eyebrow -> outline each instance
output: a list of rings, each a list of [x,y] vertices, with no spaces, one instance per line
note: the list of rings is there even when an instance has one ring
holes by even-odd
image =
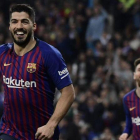
[[[26,20],[30,21],[29,20],[28,18],[26,19],[21,19],[21,21]],[[9,21],[17,20],[19,19],[12,19]]]

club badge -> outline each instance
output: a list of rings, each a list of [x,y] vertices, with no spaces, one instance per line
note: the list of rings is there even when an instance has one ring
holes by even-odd
[[[28,63],[27,70],[29,73],[32,73],[36,71],[36,64],[34,63]]]

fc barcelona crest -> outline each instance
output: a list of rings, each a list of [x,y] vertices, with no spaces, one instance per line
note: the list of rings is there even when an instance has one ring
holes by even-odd
[[[28,63],[27,70],[28,72],[32,73],[36,71],[36,64],[34,63]]]

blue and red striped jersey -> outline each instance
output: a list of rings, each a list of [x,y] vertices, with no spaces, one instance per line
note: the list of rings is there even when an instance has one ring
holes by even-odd
[[[123,101],[124,107],[126,118],[126,126],[124,132],[124,133],[128,133],[129,135],[133,134],[133,140],[140,140],[140,98],[137,96],[136,91],[135,89],[131,91],[124,96]]]
[[[3,79],[4,91],[4,112],[0,124],[0,133],[4,133],[12,136],[19,140],[34,140],[36,131],[38,127],[45,125],[53,113],[54,111],[53,101],[54,99],[55,87],[59,90],[71,84],[72,83],[65,63],[62,56],[58,50],[52,46],[36,38],[36,45],[33,49],[22,56],[19,56],[15,53],[13,44],[5,44],[0,47],[0,71],[2,75]],[[58,139],[59,135],[59,130],[57,126],[52,140]]]

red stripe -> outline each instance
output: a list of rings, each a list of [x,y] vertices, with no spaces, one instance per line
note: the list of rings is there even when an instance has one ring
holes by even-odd
[[[138,115],[140,112],[140,98],[138,97],[137,96],[138,104],[138,108],[139,106],[138,111]],[[138,133],[139,131],[138,135],[140,138],[140,126],[138,126],[139,130]]]
[[[27,76],[27,68],[30,57],[30,54],[32,53],[28,53],[26,60],[27,61],[23,63],[27,63],[25,64],[24,73],[23,77],[26,78]],[[29,102],[30,102],[28,94],[31,94],[27,92],[27,89],[24,89],[25,98],[29,104]],[[32,128],[33,121],[30,114],[29,113],[31,112],[28,112],[28,116],[29,122]],[[28,129],[25,125],[26,129],[27,131]],[[26,136],[28,139],[28,134]],[[25,124],[28,122],[24,122]],[[23,59],[22,58],[22,60],[23,60]],[[23,71],[23,68],[22,69]],[[26,118],[26,117],[25,116],[25,118]],[[31,133],[32,135],[32,132]]]
[[[43,99],[45,99],[45,104],[44,104],[47,114],[48,112],[47,101],[47,97]],[[44,87],[45,89],[45,81],[44,83],[42,79],[41,82],[42,86],[42,90],[43,88],[44,90],[45,91]],[[44,68],[43,66],[44,70],[43,68],[44,72],[46,70],[44,64],[45,62],[43,58],[42,61],[43,59],[43,64]],[[46,122],[45,117],[43,120],[46,125]],[[53,138],[49,139],[52,140],[53,140]],[[43,93],[46,94],[48,93]],[[41,55],[40,54],[40,56],[41,56]],[[47,117],[47,116],[46,115],[46,117]],[[48,119],[49,119],[49,118],[48,117]]]
[[[139,98],[136,94],[135,97],[136,101],[135,99],[136,105],[136,110],[135,108],[136,112],[136,117],[140,116],[139,115]],[[139,124],[136,128],[137,130],[137,134],[136,135],[139,139],[140,134],[138,133],[140,133]]]
[[[12,68],[13,64],[11,64],[11,65],[6,67],[5,70],[5,77],[9,77],[8,78],[11,76],[12,72]],[[8,96],[6,97],[10,99],[11,98],[11,94],[8,94],[9,93],[11,92],[12,94],[12,89],[8,89],[8,88],[5,84],[6,89],[5,92],[7,95],[4,96]],[[11,113],[8,113],[7,117],[6,115],[6,120],[10,121],[13,116],[13,120],[14,119],[14,115],[13,112],[12,113],[10,109],[10,111]],[[10,49],[7,53],[6,57],[8,57],[8,59],[7,63],[11,63],[12,59],[10,61],[9,59],[11,58],[10,51],[11,51]],[[8,105],[9,103],[12,110],[13,110],[13,107],[11,102],[9,101],[7,102],[9,102]],[[13,135],[14,132],[11,131],[9,134],[9,135]],[[10,127],[12,127],[12,126],[8,126],[10,130]],[[4,132],[7,133],[8,129],[7,131]]]
[[[45,101],[44,106],[46,107],[43,107],[47,110],[45,112],[49,113],[48,112],[47,99],[47,97],[45,95],[48,93],[43,93],[44,95],[44,101],[45,99],[44,103]],[[45,91],[45,82],[42,80],[40,80],[42,87],[41,85],[41,89],[44,89],[41,91]],[[44,63],[44,59],[43,61],[43,64],[42,64],[44,67],[43,66],[42,71],[46,71],[45,68]],[[46,124],[47,123],[45,118],[42,118],[44,123]],[[46,115],[46,117],[48,117],[47,119],[49,119],[49,117]],[[41,59],[42,57],[41,56],[43,55],[40,55]]]
[[[136,107],[136,109],[134,109],[134,118],[138,117],[137,116],[137,106],[138,108],[137,103],[137,98],[136,100],[137,94],[136,96],[134,91],[133,93],[133,107]],[[133,132],[134,137],[136,138],[138,136],[136,136],[138,132],[136,131],[138,131],[137,126],[135,123],[133,126],[134,127]]]
[[[17,62],[18,60],[17,60],[17,57],[14,58],[15,60],[13,60],[14,61],[12,65],[13,67],[15,67],[15,69],[11,69],[11,71],[10,71],[10,76],[12,76],[14,79],[17,79],[17,77],[16,77],[17,74],[18,73],[17,68],[18,68],[18,62]],[[13,103],[15,105],[15,108],[12,109],[12,110],[15,110],[15,112],[18,112],[19,108],[18,108],[19,107],[18,104],[16,100],[20,100],[16,97],[16,89],[13,88],[11,88],[11,92],[13,93],[13,97],[15,100]],[[15,124],[16,126],[18,126],[19,130],[21,130],[20,124],[18,122],[20,122],[20,119],[19,119],[20,117],[15,114],[13,114],[17,116],[14,118],[15,119],[14,122],[16,122],[17,121],[18,124]],[[13,71],[14,75],[12,75],[12,71]],[[16,61],[15,60],[16,60]],[[13,65],[14,65],[14,66]],[[17,128],[16,129],[17,129]]]
[[[38,48],[37,46],[36,51],[31,61],[32,63],[36,62],[35,59],[36,59],[39,52],[39,46]],[[36,103],[36,99],[35,94],[33,90],[31,90],[31,94],[33,98],[33,104],[37,106]],[[36,116],[36,121],[35,124],[37,129],[39,126],[39,122],[40,120],[38,119],[41,119]],[[37,97],[40,102],[40,97],[38,93],[37,92]],[[30,74],[30,79],[33,79],[33,74]],[[37,85],[36,89],[37,87],[38,89],[38,84]],[[39,79],[35,80],[37,81]],[[40,81],[36,82],[38,83]],[[36,73],[35,76],[37,75]],[[38,57],[38,59],[39,59],[39,58]],[[37,66],[36,65],[36,67],[37,67]]]
[[[47,114],[48,112],[47,99],[47,98],[48,97],[44,96],[45,98],[45,107]],[[44,90],[45,92],[45,90],[44,87],[45,89],[45,84],[43,80],[41,80],[42,86],[42,87]],[[46,71],[45,66],[45,62],[43,58],[42,57],[43,63],[43,67],[44,65],[43,70],[44,71]],[[50,118],[47,116],[45,116],[49,118],[46,119],[48,119]],[[46,94],[48,93],[43,93]]]
[[[131,108],[135,106],[134,93],[132,93],[131,96],[131,100],[132,104]],[[136,125],[132,123],[133,130],[133,134],[135,134],[136,126]],[[133,110],[132,113],[132,117],[135,118],[135,114],[136,116],[135,111],[136,110]]]
[[[17,116],[16,115],[14,112],[12,112],[12,110],[15,110],[17,113],[19,109],[18,106],[19,108],[17,101],[18,100],[16,96],[16,89],[12,88],[8,89],[12,91],[10,92],[14,94],[10,95],[12,94],[9,94],[10,98],[16,99],[16,100],[13,101],[15,102],[11,102],[11,107],[12,107],[11,112],[14,113],[13,115],[13,119],[15,123],[17,122],[17,123],[21,120],[19,118],[21,117]],[[12,61],[11,68],[9,74],[8,78],[9,77],[12,76],[12,78],[17,79],[16,74],[17,76],[18,70],[17,69],[18,61],[17,63],[18,60],[16,59],[18,58],[13,55],[12,58],[13,56]],[[15,124],[15,128],[13,128],[17,130],[17,126],[21,131],[21,125],[20,124]],[[14,108],[12,104],[14,104],[15,107]],[[12,135],[12,133],[9,134]],[[14,133],[16,133],[15,131]]]
[[[28,62],[31,63],[35,63],[35,59],[38,53],[39,53],[38,48],[40,47],[36,47],[35,53],[33,52],[35,51],[33,51],[28,54],[27,61],[26,60],[27,64],[26,62],[26,67],[27,69]],[[32,104],[35,105],[36,105],[36,100],[34,90],[33,91],[30,87],[30,94],[32,97]],[[39,120],[38,116],[37,118],[36,116],[37,120],[36,119],[34,123],[30,115],[29,117],[28,115],[29,120],[29,122],[32,122],[30,123],[32,126],[33,128],[33,122],[35,125],[35,127],[38,128],[38,124],[37,124]],[[33,74],[29,74],[29,79],[32,80],[33,78]],[[33,53],[34,53],[33,58],[32,57],[31,62],[29,62],[30,57],[32,54]],[[28,76],[27,75],[27,70],[25,70],[24,73],[24,77]],[[32,132],[31,133],[33,140],[35,135],[33,132]],[[26,89],[25,92],[25,96],[27,94],[28,96],[29,93],[28,94]],[[27,95],[26,98],[28,98],[28,101],[29,99]],[[35,129],[34,127],[33,130]]]
[[[136,95],[135,97],[135,101],[134,102],[136,103],[136,107],[135,111],[136,113],[136,117],[138,117],[138,107],[137,109],[138,105],[138,101]],[[139,126],[136,126],[137,133],[136,136],[140,135],[138,134],[139,130]]]
[[[129,109],[133,107],[133,94],[131,94],[128,96],[129,100],[127,101],[129,104],[128,108],[129,106],[128,110]],[[134,111],[130,112],[131,117],[135,116],[134,115],[134,112],[132,112]],[[133,124],[132,123],[132,125],[133,125]]]
[[[26,114],[25,109],[22,103],[23,103],[23,97],[22,97],[24,93],[22,93],[22,89],[19,89],[17,94],[21,97],[16,99],[19,100],[22,114],[21,113],[23,120],[22,118],[23,122],[21,122],[20,115],[18,117],[17,115],[18,122],[18,126],[21,126],[21,124],[21,123],[25,124],[25,121],[27,123],[25,119],[23,118],[26,118]],[[17,60],[15,64],[16,70],[15,68],[15,73],[19,73],[19,75],[20,76],[16,77],[16,74],[14,78],[17,79],[23,79],[22,74],[23,69],[24,71],[23,67],[24,61],[24,56],[22,56],[21,60],[20,58],[20,63],[19,61],[19,57],[21,56],[17,57]],[[20,133],[22,131],[24,131],[26,127],[27,126],[23,125],[22,126],[23,127],[19,127],[19,130],[21,131],[19,132],[21,136],[22,135],[24,134]],[[16,102],[19,107],[17,100]],[[15,89],[16,91],[17,93],[17,89]],[[24,130],[22,130],[23,128]],[[26,133],[25,134],[26,136]]]
[[[37,81],[41,82],[39,83],[40,87],[38,88],[42,89],[42,93],[41,94],[43,95],[39,96],[38,97],[40,106],[43,108],[45,108],[46,111],[44,112],[48,112],[47,107],[47,102],[46,93],[47,95],[46,91],[44,94],[43,91],[45,91],[45,85],[43,79],[40,79],[38,73],[36,76]],[[38,58],[37,64],[38,62],[38,64],[43,63],[41,69],[40,73],[41,72],[43,74],[45,70],[43,66],[44,66],[44,64],[42,60],[42,56],[40,51]],[[41,120],[41,124],[44,125],[48,122],[47,121],[45,117],[42,117]],[[43,103],[42,101],[43,99]],[[39,93],[39,90],[38,91]],[[46,116],[47,118],[47,115]]]
[[[36,99],[35,94],[33,89],[30,90],[31,93],[30,93],[32,96],[32,101],[33,105],[37,106],[36,103]],[[40,48],[38,47],[37,47],[34,55],[31,60],[32,63],[35,63],[35,59],[38,53],[39,53],[38,49]],[[39,118],[37,117],[35,118],[37,119],[35,123],[34,121],[34,123],[36,127],[37,128],[38,128],[38,124]],[[29,74],[29,76],[30,78],[28,79],[33,79],[33,74]],[[34,52],[35,51],[31,52],[34,53]],[[37,84],[36,86],[38,86]]]
[[[5,84],[4,83],[5,96],[4,103],[5,101],[8,102],[7,98],[8,99],[7,91],[6,93],[7,89],[7,88]],[[8,68],[9,67],[4,67],[3,65],[4,70],[3,68],[3,73],[4,71],[6,76]],[[9,58],[8,55],[6,55],[3,62],[5,63]],[[4,111],[4,113],[8,114],[6,113],[8,108],[5,108]],[[5,118],[6,122],[8,120],[6,115]],[[4,129],[3,126],[2,129]],[[3,55],[3,57],[4,57],[4,56]],[[4,127],[5,127],[5,126],[4,125]]]
[[[32,61],[36,61],[34,59],[37,58],[38,55],[37,63],[38,65],[37,64],[37,69],[39,69],[39,67],[41,59],[41,55],[39,49],[39,47],[38,47],[36,52],[37,52],[35,56],[34,54],[34,58],[33,57]],[[38,93],[37,94],[38,102],[38,106],[44,107],[43,106],[40,94]],[[37,82],[37,83],[41,82],[42,80],[39,79],[38,74],[35,74],[35,78]],[[39,118],[37,118],[41,120],[40,121],[42,125],[43,123],[42,117],[41,119]],[[37,126],[39,126],[39,121],[36,122],[38,122]],[[39,83],[37,86],[38,89],[39,88],[38,85],[39,87]],[[40,91],[37,89],[37,93],[38,92]],[[42,91],[43,91],[43,90],[41,87]],[[41,113],[41,112],[40,111],[40,113]]]
[[[4,94],[5,98],[4,97],[4,102],[7,100],[7,96],[6,92],[7,94],[6,90],[7,91],[5,87],[6,85],[4,83],[4,90],[5,90]],[[7,58],[7,54],[6,57],[4,54],[3,57],[1,57],[2,60],[4,56],[5,57],[3,62],[6,62]],[[3,111],[4,115],[6,112],[6,108],[4,108],[4,113]],[[3,125],[2,128],[3,130],[5,127],[5,125]],[[7,68],[3,66],[2,66],[2,68]],[[5,74],[7,72],[5,69]],[[1,71],[4,72],[4,69]],[[3,64],[5,63],[1,64],[1,65],[5,65]],[[6,120],[6,117],[5,118]]]
[[[8,89],[6,85],[7,84],[4,84],[5,94],[5,100],[8,102],[7,98],[8,100],[8,95],[7,92],[8,94]],[[5,75],[6,77],[7,75],[8,67],[2,67],[4,68],[3,73],[5,71]],[[9,59],[9,56],[7,55],[6,54],[4,61],[5,64]],[[9,116],[5,116],[6,121],[9,119],[7,117]],[[8,54],[8,53],[7,52],[7,54]],[[7,111],[7,108],[6,109]],[[4,75],[4,74],[3,74],[3,75]]]

